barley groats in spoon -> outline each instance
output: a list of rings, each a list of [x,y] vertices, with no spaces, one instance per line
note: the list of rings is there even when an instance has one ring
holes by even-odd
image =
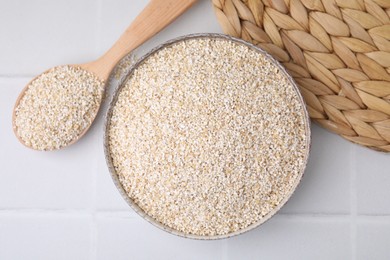
[[[70,66],[61,66],[50,69],[29,83],[25,92],[21,97],[15,110],[14,119],[14,124],[17,135],[25,145],[37,150],[53,150],[66,146],[79,137],[86,131],[92,122],[99,108],[104,89],[104,82],[93,74],[78,67]]]
[[[223,238],[244,232],[259,225],[272,216],[288,199],[301,179],[308,155],[310,136],[308,117],[303,101],[294,83],[279,64],[261,50],[244,42],[221,35],[193,35],[173,41],[153,51],[136,64],[126,80],[116,93],[108,113],[106,125],[106,156],[114,181],[126,200],[134,209],[148,220],[159,227],[181,236],[203,239]]]
[[[109,51],[97,60],[89,63],[74,66],[70,65],[61,66],[50,69],[32,80],[24,89],[16,101],[13,116],[14,131],[20,142],[28,147],[38,150],[53,150],[65,147],[77,141],[87,132],[98,112],[102,99],[105,85],[112,70],[119,60],[161,30],[191,6],[197,0],[151,0],[146,7]]]

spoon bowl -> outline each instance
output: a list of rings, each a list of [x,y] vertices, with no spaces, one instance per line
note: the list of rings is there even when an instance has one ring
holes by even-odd
[[[103,99],[105,87],[105,82],[92,73],[85,70],[78,66],[68,65],[54,67],[48,70],[31,80],[23,90],[17,100],[13,112],[13,129],[15,134],[20,142],[27,147],[37,150],[55,150],[73,144],[87,132],[95,118],[99,110],[100,105]]]

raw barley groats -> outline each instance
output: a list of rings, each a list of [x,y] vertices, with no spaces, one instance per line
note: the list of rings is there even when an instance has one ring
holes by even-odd
[[[37,150],[50,150],[62,148],[76,139],[89,127],[95,116],[100,105],[104,89],[104,82],[90,72],[86,71],[79,67],[66,65],[53,68],[42,74],[30,82],[24,95],[20,100],[15,110],[14,127],[17,135],[25,145]]]
[[[303,102],[291,80],[270,58],[260,51],[240,42],[221,37],[191,37],[162,48],[151,54],[132,72],[115,96],[107,122],[106,139],[110,162],[118,179],[131,201],[157,222],[182,234],[203,237],[226,236],[262,222],[286,201],[300,180],[307,158],[309,138],[308,121]]]

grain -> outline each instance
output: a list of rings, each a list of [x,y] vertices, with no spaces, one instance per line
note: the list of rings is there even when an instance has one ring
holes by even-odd
[[[255,224],[263,219],[288,198],[300,179],[307,158],[308,140],[307,120],[303,104],[291,82],[265,55],[243,44],[223,39],[194,38],[178,42],[161,49],[147,58],[126,80],[117,94],[107,128],[109,153],[114,170],[128,197],[147,214],[163,225],[183,233],[201,236],[215,236],[229,234]]]
[[[26,91],[17,106],[15,112],[14,125],[16,133],[25,145],[37,150],[51,150],[61,148],[69,144],[80,136],[89,126],[93,120],[99,107],[103,94],[104,86],[104,82],[99,79],[91,73],[75,66],[58,66],[44,73],[29,83]]]

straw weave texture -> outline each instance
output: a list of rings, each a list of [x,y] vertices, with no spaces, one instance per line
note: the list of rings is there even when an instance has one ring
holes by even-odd
[[[305,100],[311,118],[325,128],[340,135],[348,140],[376,150],[390,152],[390,0],[213,0],[215,13],[225,33],[252,42],[267,51],[283,64],[296,81]]]

